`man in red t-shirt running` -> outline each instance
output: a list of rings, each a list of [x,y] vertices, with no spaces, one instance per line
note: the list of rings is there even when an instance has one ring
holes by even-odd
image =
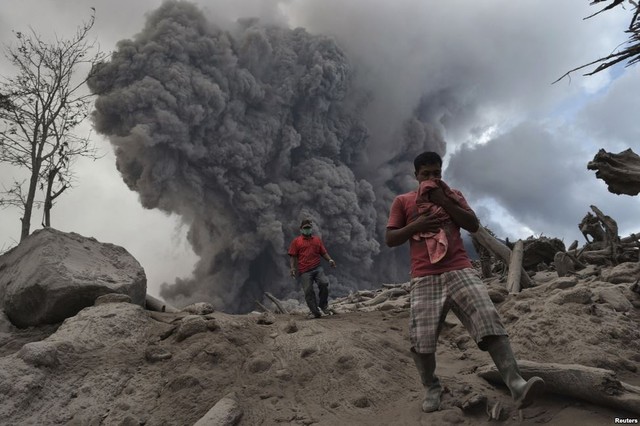
[[[411,353],[426,391],[426,396],[422,404],[422,411],[429,412],[439,410],[442,389],[438,377],[434,375],[436,366],[435,353],[439,334],[449,309],[453,310],[482,351],[488,351],[505,383],[509,388],[518,408],[525,408],[544,388],[544,381],[538,377],[533,377],[526,381],[521,376],[505,329],[482,281],[472,266],[463,244],[460,232],[461,227],[470,232],[477,232],[480,222],[459,191],[449,188],[441,179],[442,159],[436,152],[424,152],[414,159],[415,176],[419,184],[418,190],[397,196],[392,204],[384,240],[389,247],[399,246],[409,241],[411,261],[410,312],[410,329]]]
[[[302,234],[295,238],[290,245],[288,252],[290,259],[291,274],[294,278],[298,276],[304,292],[306,302],[312,314],[316,319],[322,316],[321,311],[327,314],[331,313],[328,307],[328,288],[329,282],[320,264],[321,257],[328,261],[331,267],[336,267],[336,263],[329,255],[321,239],[317,236],[313,235],[312,222],[308,218],[302,221],[300,228]],[[316,281],[319,290],[317,299],[313,284]]]

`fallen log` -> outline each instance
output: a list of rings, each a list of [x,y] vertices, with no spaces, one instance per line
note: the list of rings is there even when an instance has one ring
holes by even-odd
[[[564,253],[562,254],[564,254],[571,259],[571,260],[578,269],[582,269],[586,268],[587,265],[578,260],[575,256],[568,251]]]
[[[274,304],[276,307],[276,313],[287,314],[288,314],[287,310],[283,307],[279,300],[269,292],[265,292],[265,296],[271,300]]]
[[[362,302],[362,305],[367,306],[372,306],[383,303],[389,299],[400,296],[407,295],[407,291],[401,288],[393,288],[384,291],[372,299]]]
[[[521,289],[520,285],[522,268],[522,262],[524,245],[522,240],[518,240],[515,244],[510,257],[509,269],[507,281],[507,288],[510,293],[519,293]]]
[[[634,243],[638,241],[640,241],[640,234],[633,234],[632,232],[632,234],[626,237],[620,239],[621,243],[625,244],[630,243]]]
[[[262,309],[263,312],[268,313],[272,313],[270,309],[269,309],[260,302],[257,300],[255,300],[256,305],[261,309]]]
[[[175,313],[180,312],[180,310],[170,305],[163,301],[152,296],[147,293],[145,300],[146,309],[151,311],[162,312]]]
[[[473,246],[477,253],[479,257],[481,268],[482,278],[488,278],[492,277],[492,266],[491,252],[480,243],[476,235],[472,234],[472,242]]]
[[[511,255],[511,250],[504,244],[499,241],[494,237],[480,224],[478,230],[471,235],[476,237],[478,242],[493,253],[504,262],[508,265]],[[521,267],[520,288],[523,289],[534,287],[534,283],[525,270]]]
[[[629,411],[636,414],[640,414],[640,388],[618,380],[614,371],[574,364],[540,363],[522,360],[524,361],[517,361],[523,378],[527,379],[534,376],[540,377],[545,381],[546,391],[587,401],[596,404]],[[495,383],[503,383],[501,376],[494,365],[486,365],[477,370],[478,376]]]

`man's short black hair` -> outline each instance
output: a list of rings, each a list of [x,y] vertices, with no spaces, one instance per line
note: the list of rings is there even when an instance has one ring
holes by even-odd
[[[307,225],[310,226],[312,225],[312,221],[309,219],[305,219],[303,220],[302,221],[300,227],[301,228]]]
[[[432,165],[436,164],[442,167],[442,159],[440,155],[435,152],[428,151],[422,153],[415,157],[414,162],[414,167],[416,172],[418,172],[422,166],[428,165]]]

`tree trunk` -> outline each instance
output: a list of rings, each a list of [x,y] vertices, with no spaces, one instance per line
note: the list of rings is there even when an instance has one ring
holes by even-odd
[[[492,278],[492,269],[491,252],[484,247],[478,240],[478,238],[474,235],[472,235],[472,243],[479,257],[481,267],[482,277],[485,278]]]
[[[521,289],[520,285],[522,268],[522,262],[524,245],[522,240],[518,240],[515,244],[510,257],[509,269],[507,283],[507,288],[510,293],[519,293]]]
[[[492,236],[481,224],[478,230],[472,234],[472,238],[474,235],[483,246],[492,252],[504,262],[508,265],[511,255],[511,250],[505,245]],[[521,267],[520,287],[523,289],[534,287],[533,283],[527,272]]]
[[[47,179],[47,185],[45,198],[44,205],[44,214],[43,227],[50,227],[50,213],[52,206],[53,202],[52,197],[52,190],[53,182],[55,175],[54,170],[50,170],[48,174]]]
[[[51,227],[51,210],[53,206],[54,200],[64,192],[68,187],[67,185],[63,185],[57,192],[53,192],[53,187],[55,179],[60,171],[59,166],[50,170],[47,177],[47,186],[45,199],[44,204],[44,216],[43,227]]]
[[[545,382],[546,391],[584,400],[596,404],[621,409],[640,414],[640,387],[635,386],[619,381],[614,371],[575,364],[540,363],[529,361],[518,361],[518,365],[522,375],[526,379],[535,376],[541,377]],[[476,370],[478,375],[492,382],[503,383],[502,378],[494,365],[487,365]]]
[[[23,241],[30,233],[30,228],[31,220],[33,209],[33,205],[35,201],[35,196],[37,187],[39,171],[40,168],[37,160],[32,171],[31,170],[31,175],[27,197],[24,207],[24,213],[21,219],[21,232],[20,241]]]

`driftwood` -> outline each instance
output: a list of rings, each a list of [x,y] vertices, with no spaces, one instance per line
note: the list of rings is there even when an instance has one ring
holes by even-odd
[[[595,206],[591,204],[590,208],[595,212],[596,216],[601,223],[605,232],[605,238],[604,240],[605,244],[610,245],[619,243],[618,228],[617,222],[610,217],[611,216],[606,215]]]
[[[392,288],[383,291],[372,299],[366,301],[361,304],[367,306],[372,306],[380,304],[390,299],[408,294],[407,291],[402,288]]]
[[[510,293],[519,293],[521,289],[520,285],[522,269],[522,262],[524,245],[522,240],[518,240],[515,244],[511,254],[507,283],[507,288]]]
[[[265,306],[260,302],[257,300],[255,300],[256,305],[261,309],[262,309],[263,312],[268,313],[272,313],[272,311]]]
[[[589,212],[588,212],[582,220],[578,226],[586,241],[588,243],[599,241],[604,241],[605,237],[605,233],[600,222],[598,218]],[[591,236],[591,241],[589,241],[589,236]]]
[[[151,311],[162,312],[175,313],[180,312],[180,310],[168,304],[167,303],[148,294],[147,294],[145,299],[146,309]]]
[[[621,238],[620,242],[623,244],[627,244],[634,245],[639,242],[640,242],[640,234],[631,234],[630,236],[623,238]]]
[[[602,149],[600,149],[592,161],[588,163],[587,170],[596,170],[596,177],[605,181],[608,186],[608,191],[615,194],[638,195],[640,192],[640,157],[630,149],[628,149],[617,154],[609,153]]]
[[[477,231],[471,235],[476,237],[480,244],[493,253],[506,264],[510,264],[511,251],[507,246],[499,241],[494,237],[481,225]],[[521,289],[532,288],[534,285],[527,272],[521,267],[520,286]]]
[[[530,237],[523,241],[524,247],[522,266],[525,270],[532,270],[537,268],[540,263],[548,265],[555,260],[554,259],[555,254],[559,251],[565,251],[565,246],[563,241],[557,238],[550,238],[543,236],[537,237],[539,238]]]
[[[615,373],[609,370],[573,364],[539,363],[528,361],[519,361],[518,363],[522,376],[527,379],[533,376],[539,376],[545,381],[546,391],[584,400],[592,403],[629,411],[636,414],[640,414],[640,387],[635,386],[619,381]],[[488,365],[478,369],[478,375],[492,382],[499,383],[503,382],[501,377],[494,365]]]
[[[276,313],[287,314],[288,314],[287,310],[283,307],[279,300],[269,292],[265,292],[265,296],[271,300],[274,304],[276,307]]]
[[[640,235],[634,234],[624,238],[620,238],[618,234],[618,226],[615,220],[605,214],[597,207],[592,204],[591,209],[595,214],[588,213],[582,220],[579,227],[588,243],[579,250],[569,250],[567,253],[578,267],[579,262],[598,265],[615,265],[620,263],[639,260]],[[592,241],[589,241],[588,235],[592,236]]]
[[[472,234],[472,243],[475,250],[479,257],[482,275],[483,278],[490,278],[492,275],[492,259],[491,252],[480,243],[477,236],[474,234]]]
[[[557,252],[554,259],[554,263],[558,277],[565,277],[571,273],[575,272],[575,267],[574,262],[571,256],[567,253],[561,252]]]

